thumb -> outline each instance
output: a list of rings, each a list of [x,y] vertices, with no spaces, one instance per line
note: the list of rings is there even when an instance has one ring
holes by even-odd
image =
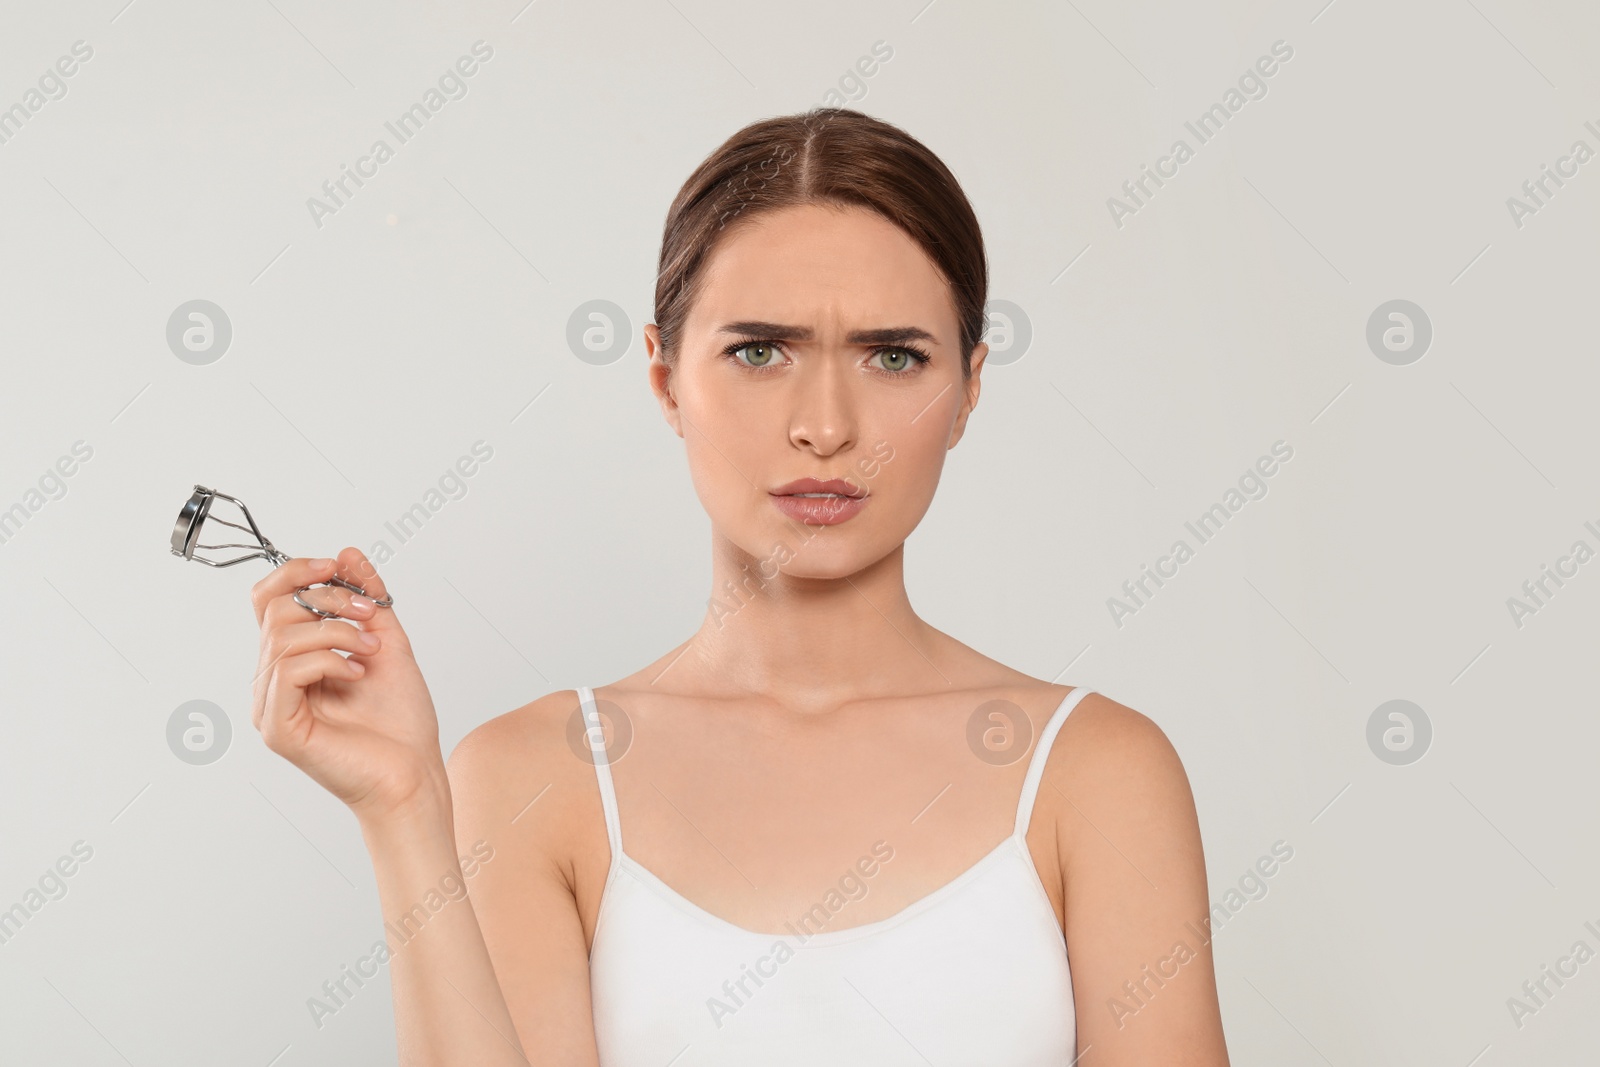
[[[354,546],[348,546],[335,557],[335,576],[361,589],[368,598],[377,601],[388,599],[390,595],[388,589],[376,567],[367,556]],[[368,619],[359,620],[362,628],[379,634],[404,633],[391,608],[378,607]]]

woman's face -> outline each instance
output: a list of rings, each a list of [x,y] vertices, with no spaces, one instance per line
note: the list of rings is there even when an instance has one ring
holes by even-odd
[[[662,363],[658,328],[645,326],[651,384],[673,429],[685,440],[692,480],[717,532],[755,559],[763,576],[837,578],[858,572],[898,548],[930,506],[947,451],[959,440],[979,392],[979,375],[988,346],[975,347],[970,381],[963,380],[957,318],[949,288],[937,268],[916,243],[896,226],[869,209],[805,205],[743,219],[725,234],[704,270],[702,292],[688,314],[673,370]],[[835,485],[794,485],[806,479]]]

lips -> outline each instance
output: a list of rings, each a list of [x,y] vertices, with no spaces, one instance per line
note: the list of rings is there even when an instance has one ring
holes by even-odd
[[[865,491],[842,479],[832,479],[821,481],[811,478],[804,478],[789,483],[772,491],[773,495],[786,496],[826,494],[830,495],[857,498],[865,496]]]
[[[787,484],[769,494],[776,508],[791,519],[810,525],[834,525],[842,523],[861,511],[869,495],[864,490],[840,479],[819,480],[805,477]]]

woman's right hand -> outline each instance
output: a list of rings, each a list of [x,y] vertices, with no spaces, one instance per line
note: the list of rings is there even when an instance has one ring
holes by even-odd
[[[412,936],[387,947],[401,1064],[471,1064],[475,1067],[526,1067],[531,1062],[520,1042],[474,909],[466,902],[441,908],[428,905],[451,876],[463,887],[449,785],[440,749],[435,708],[396,614],[338,586],[312,588],[302,594],[307,602],[345,617],[324,620],[293,600],[295,589],[338,577],[382,600],[389,592],[364,554],[349,546],[333,561],[291,559],[255,585],[251,597],[261,629],[261,665],[254,687],[253,720],[269,748],[292,762],[356,811],[372,860],[381,909],[392,932],[423,913],[427,937]]]
[[[252,587],[251,599],[261,631],[261,655],[253,689],[252,720],[269,748],[290,761],[352,808],[363,823],[401,815],[418,802],[449,800],[434,706],[406,635],[392,608],[378,608],[368,599],[338,586],[318,587],[300,594],[310,603],[346,618],[324,620],[293,600],[294,590],[337,576],[381,599],[389,594],[366,555],[349,546],[334,560],[295,558],[278,567]]]

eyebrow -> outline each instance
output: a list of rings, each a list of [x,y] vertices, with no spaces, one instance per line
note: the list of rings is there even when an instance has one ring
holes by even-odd
[[[752,336],[781,341],[808,341],[813,339],[814,333],[810,328],[753,320],[726,323],[719,328],[718,333]],[[937,338],[926,330],[913,326],[901,326],[852,331],[845,339],[848,344],[893,344],[916,340],[937,344]]]

